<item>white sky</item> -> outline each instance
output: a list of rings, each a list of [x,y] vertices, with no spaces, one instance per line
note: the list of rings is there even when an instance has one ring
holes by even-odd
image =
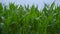
[[[38,8],[41,9],[44,7],[44,3],[49,4],[50,4],[54,1],[57,3],[55,4],[60,4],[60,0],[0,0],[0,2],[6,5],[10,4],[9,3],[9,2],[13,2],[14,3],[15,1],[15,4],[19,5],[17,4],[25,5],[29,4],[29,6],[34,5],[32,4],[37,5],[38,5]]]

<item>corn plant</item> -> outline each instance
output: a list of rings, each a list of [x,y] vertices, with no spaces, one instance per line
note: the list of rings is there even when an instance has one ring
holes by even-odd
[[[28,5],[24,7],[21,5],[18,6],[13,3],[10,3],[9,5],[9,9],[7,9],[7,6],[2,6],[2,3],[0,3],[0,34],[60,34],[60,6],[56,6],[54,2],[50,5],[45,4],[44,9],[43,7],[42,11],[38,10],[38,6],[35,7],[33,4],[30,8],[29,6],[30,5]]]

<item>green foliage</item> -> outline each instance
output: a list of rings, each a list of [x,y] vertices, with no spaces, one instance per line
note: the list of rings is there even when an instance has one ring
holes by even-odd
[[[39,11],[38,9],[38,5],[36,8],[33,4],[32,7],[28,7],[30,6],[28,5],[24,7],[21,5],[19,7],[11,3],[10,2],[9,8],[8,10],[6,6],[3,7],[1,3],[0,4],[0,34],[60,34],[60,6],[57,6],[56,8],[54,1],[49,7],[46,3],[42,11]]]

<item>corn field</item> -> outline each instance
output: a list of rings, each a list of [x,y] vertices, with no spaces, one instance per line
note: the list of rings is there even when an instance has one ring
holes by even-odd
[[[43,9],[42,10],[38,10],[38,6],[35,7],[33,4],[29,9],[29,5],[28,5],[24,7],[21,5],[19,7],[16,5],[15,5],[12,3],[9,4],[9,8],[6,7],[8,6],[2,6],[2,3],[0,3],[0,34],[60,34],[60,6],[55,6],[55,5],[54,1],[49,7],[46,3]]]

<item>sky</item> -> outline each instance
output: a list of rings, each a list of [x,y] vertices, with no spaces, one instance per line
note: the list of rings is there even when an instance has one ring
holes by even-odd
[[[56,4],[60,4],[60,0],[4,0],[0,0],[0,2],[4,4],[4,5],[8,5],[10,2],[14,3],[18,5],[24,5],[22,6],[27,5],[32,6],[34,3],[35,6],[38,5],[38,8],[41,9],[44,7],[44,3],[48,4],[48,5],[52,3],[54,1],[55,1]]]

